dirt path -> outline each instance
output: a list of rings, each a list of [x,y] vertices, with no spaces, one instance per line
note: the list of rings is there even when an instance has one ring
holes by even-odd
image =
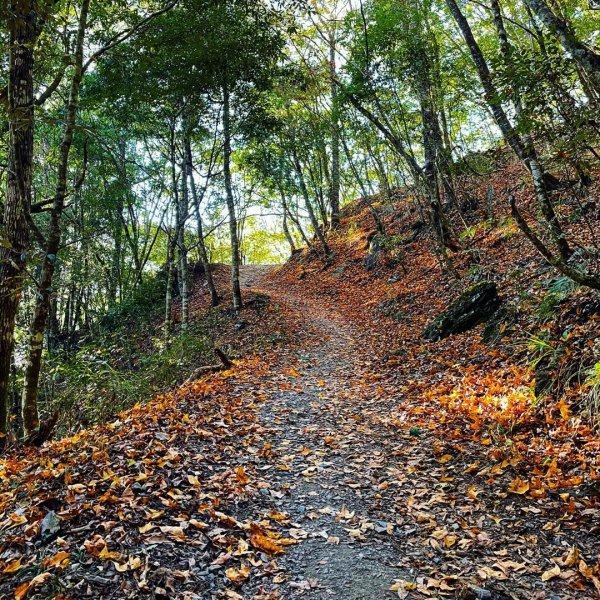
[[[7,482],[0,497],[5,515],[0,525],[0,597],[32,597],[89,598],[107,600],[144,597],[189,600],[273,600],[284,598],[363,600],[450,598],[465,600],[578,600],[599,597],[576,573],[588,573],[598,558],[594,541],[582,545],[580,531],[598,532],[597,513],[592,500],[561,492],[530,499],[514,488],[515,474],[509,461],[495,455],[463,429],[446,430],[420,417],[419,396],[408,396],[395,374],[376,363],[374,333],[329,305],[325,296],[311,297],[304,288],[267,277],[273,267],[244,267],[242,285],[271,296],[267,311],[273,337],[265,352],[241,360],[234,369],[195,381],[120,415],[115,421],[7,462],[0,473]],[[272,331],[274,323],[286,323],[279,331]],[[264,305],[255,302],[257,316]]]
[[[389,587],[395,577],[399,576],[393,535],[394,525],[373,512],[366,502],[363,492],[367,482],[357,480],[353,466],[356,459],[377,459],[363,453],[361,446],[365,443],[370,446],[369,432],[365,431],[350,442],[343,439],[348,433],[343,427],[353,416],[359,420],[358,407],[352,393],[354,382],[360,379],[362,369],[359,349],[356,343],[357,333],[337,315],[332,315],[315,303],[267,285],[266,290],[273,298],[305,316],[305,325],[314,341],[308,348],[289,354],[288,361],[298,366],[289,371],[289,390],[281,390],[281,373],[273,375],[264,388],[270,399],[262,409],[264,424],[272,428],[272,452],[280,461],[278,468],[271,470],[269,495],[273,508],[288,514],[296,527],[292,531],[302,543],[291,548],[281,564],[292,577],[280,590],[286,598],[301,595],[306,598],[359,600],[392,597]]]

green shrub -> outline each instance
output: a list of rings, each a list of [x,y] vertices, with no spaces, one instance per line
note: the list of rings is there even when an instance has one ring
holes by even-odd
[[[55,358],[49,369],[45,388],[52,390],[51,397],[46,400],[53,410],[58,408],[63,416],[63,426],[68,431],[79,423],[88,424],[104,421],[116,413],[137,403],[149,400],[155,395],[166,391],[184,382],[198,366],[211,362],[211,344],[204,330],[196,325],[187,333],[174,337],[166,342],[161,337],[151,341],[150,347],[136,351],[133,346],[125,348],[114,345],[85,345],[68,362]]]

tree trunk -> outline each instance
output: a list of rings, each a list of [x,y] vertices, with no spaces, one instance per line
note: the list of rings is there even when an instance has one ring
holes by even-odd
[[[590,100],[597,100],[600,93],[600,55],[595,52],[589,47],[578,39],[567,22],[557,16],[551,9],[544,0],[524,0],[526,4],[529,8],[550,31],[554,35],[558,38],[565,51],[569,53],[578,66],[585,72],[588,77],[588,84],[592,85],[597,97]]]
[[[8,66],[8,122],[9,132],[7,184],[3,226],[6,238],[0,246],[0,447],[4,446],[6,441],[11,361],[13,349],[16,318],[21,295],[26,263],[26,254],[29,244],[29,224],[32,190],[32,172],[34,133],[34,103],[33,86],[34,44],[38,34],[36,9],[37,2],[12,0],[10,4],[8,25],[10,32]]]
[[[57,186],[52,210],[45,254],[29,340],[29,355],[26,367],[22,403],[24,432],[27,437],[39,426],[37,400],[44,336],[52,291],[51,287],[61,238],[61,219],[67,192],[67,185],[69,158],[78,109],[79,95],[83,74],[83,50],[90,0],[83,0],[79,18],[73,72],[61,146],[57,174]]]
[[[165,296],[165,309],[164,332],[166,337],[168,337],[172,330],[172,314],[173,292],[174,268],[174,258],[176,238],[168,228],[167,231],[168,240],[166,262],[166,275],[167,273]]]
[[[203,224],[200,209],[201,198],[199,196],[193,174],[193,161],[190,138],[186,137],[185,142],[187,158],[187,175],[189,179],[197,224],[198,245],[200,258],[204,271],[211,299],[211,303],[213,307],[218,306],[220,299],[214,282],[205,242],[203,231]]]
[[[530,171],[540,210],[549,226],[552,237],[557,247],[562,260],[566,261],[572,254],[557,216],[550,200],[546,186],[545,174],[538,160],[537,154],[532,144],[524,144],[509,120],[501,104],[500,97],[493,83],[490,71],[482,51],[475,39],[469,24],[455,0],[446,0],[446,3],[466,42],[475,65],[489,105],[496,122],[506,141],[521,160]]]
[[[316,217],[308,192],[302,169],[295,147],[292,150],[292,155],[294,167],[298,180],[300,188],[310,220],[314,230],[314,232],[321,245],[326,256],[330,256],[331,252],[325,237]]]
[[[239,242],[237,232],[237,223],[236,210],[232,187],[231,166],[231,152],[230,95],[226,82],[223,86],[223,127],[224,143],[223,147],[224,167],[224,178],[226,197],[229,219],[229,225],[232,261],[231,272],[231,276],[233,303],[233,309],[238,314],[242,307],[242,298],[239,278],[240,268],[240,255]]]
[[[296,247],[293,238],[289,229],[287,220],[288,216],[288,211],[286,198],[284,193],[281,191],[281,196],[283,212],[283,217],[282,228],[287,241],[290,247],[291,254],[293,255],[296,251]]]
[[[185,244],[185,229],[189,207],[189,200],[188,187],[186,173],[186,161],[184,160],[181,173],[182,183],[182,192],[180,200],[177,204],[177,218],[178,222],[177,231],[177,243],[179,259],[179,271],[181,302],[181,331],[187,331],[189,324],[189,273],[187,252],[187,248]]]
[[[339,97],[337,89],[336,60],[336,48],[335,31],[332,31],[329,38],[330,54],[329,61],[331,93],[331,181],[330,188],[331,226],[333,230],[339,227],[340,219],[340,137],[339,110]]]

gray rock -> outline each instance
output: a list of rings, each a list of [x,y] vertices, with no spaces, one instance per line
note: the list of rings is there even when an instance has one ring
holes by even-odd
[[[42,521],[41,525],[40,536],[42,542],[45,543],[49,541],[55,537],[60,530],[61,526],[59,519],[54,511],[49,511],[46,515]]]
[[[467,331],[479,324],[485,322],[494,315],[501,305],[502,301],[498,294],[496,284],[487,282],[482,282],[468,289],[455,301],[449,305],[447,309],[435,318],[425,329],[422,335],[425,340],[436,341],[446,338],[453,334]]]

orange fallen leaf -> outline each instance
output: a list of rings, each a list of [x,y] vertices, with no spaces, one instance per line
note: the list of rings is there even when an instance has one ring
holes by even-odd
[[[70,553],[65,551],[61,551],[54,556],[50,558],[45,559],[43,563],[44,567],[49,568],[57,567],[58,568],[63,569],[67,567],[69,563],[70,557]]]
[[[517,477],[511,483],[507,489],[508,492],[516,494],[522,495],[528,492],[530,488],[529,483]]]
[[[225,574],[231,581],[235,583],[239,583],[247,579],[250,575],[250,568],[246,565],[242,565],[239,569],[232,567],[228,568],[225,572]]]

